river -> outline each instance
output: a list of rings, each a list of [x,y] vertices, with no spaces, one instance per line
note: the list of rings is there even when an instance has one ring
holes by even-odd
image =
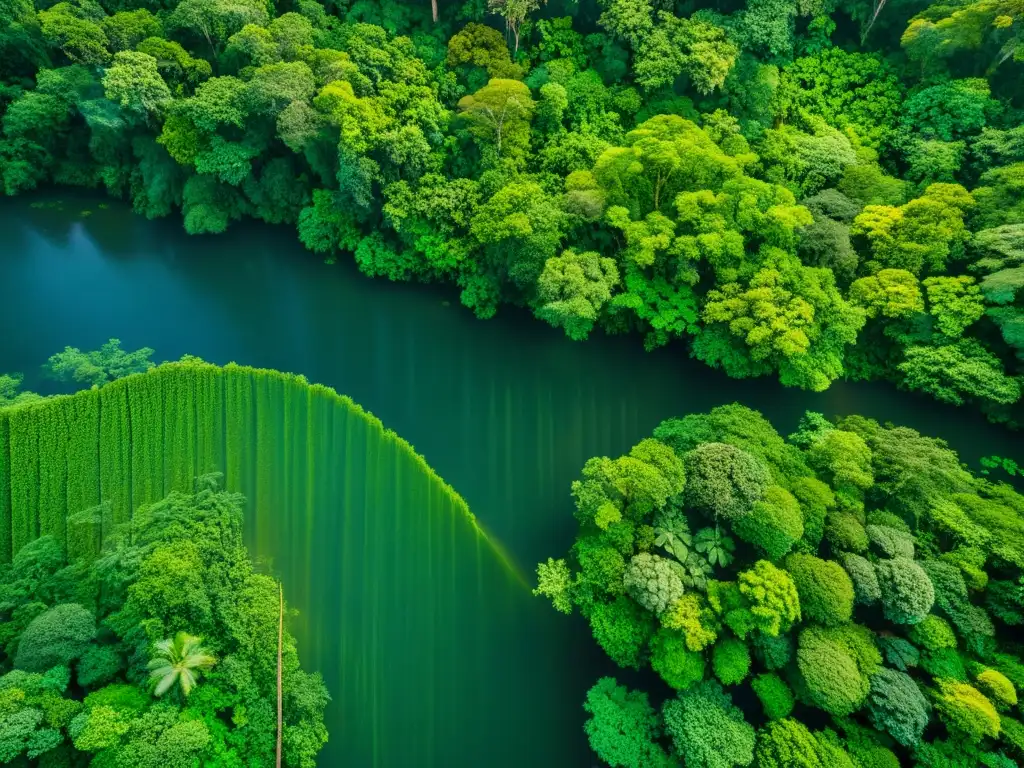
[[[786,435],[807,408],[832,416],[859,413],[945,438],[970,463],[987,454],[1016,455],[1020,438],[967,410],[951,408],[881,383],[839,383],[820,395],[786,388],[768,379],[736,381],[689,359],[680,345],[645,353],[638,337],[596,337],[578,344],[519,310],[502,309],[494,320],[481,321],[459,306],[457,292],[451,287],[398,284],[364,278],[348,260],[331,266],[301,248],[290,229],[243,223],[222,236],[187,237],[178,221],[147,222],[119,203],[62,195],[62,207],[39,208],[24,199],[0,201],[0,372],[23,371],[29,388],[48,393],[58,389],[39,375],[39,364],[66,345],[94,349],[111,337],[121,338],[124,349],[153,346],[157,362],[191,354],[219,364],[231,362],[295,372],[347,394],[415,446],[433,468],[464,497],[479,520],[527,575],[538,560],[565,553],[574,533],[569,486],[588,456],[621,454],[664,419],[738,401],[763,412]],[[590,766],[583,730],[582,698],[597,675],[610,671],[580,619],[561,617],[539,600],[527,599],[513,609],[498,607],[488,637],[493,646],[492,668],[459,677],[458,686],[474,686],[472,711],[425,702],[421,717],[465,721],[466,733],[460,744],[440,744],[418,764],[445,766]],[[363,765],[346,746],[337,706],[331,705],[327,724],[332,736],[321,765]],[[296,629],[304,665],[312,670],[331,665],[315,638],[303,636],[301,621]],[[330,580],[331,557],[300,564],[307,578]],[[272,562],[292,561],[280,543],[268,542],[254,555]],[[330,614],[329,605],[297,604],[302,615]],[[382,738],[401,739],[401,731],[384,729]]]

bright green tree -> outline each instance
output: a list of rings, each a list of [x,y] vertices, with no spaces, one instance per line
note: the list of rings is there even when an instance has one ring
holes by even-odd
[[[478,141],[485,147],[492,147],[497,157],[510,156],[514,158],[525,152],[529,139],[529,127],[536,106],[526,85],[516,80],[494,78],[478,91],[461,99],[458,106],[461,115]]]
[[[179,631],[173,638],[164,639],[154,643],[154,654],[148,665],[156,696],[162,696],[172,689],[177,689],[187,698],[196,685],[201,674],[210,670],[216,664],[216,659],[201,646],[201,638]]]
[[[974,278],[967,276],[957,277],[931,277],[923,281],[928,298],[929,312],[935,319],[936,325],[941,332],[951,338],[956,339],[963,335],[964,331],[984,315],[985,309],[980,287],[976,285]]]
[[[115,54],[113,64],[106,72],[103,78],[104,91],[107,98],[138,118],[147,122],[159,116],[163,107],[171,101],[171,92],[158,70],[158,61],[148,54],[131,51],[122,51]]]
[[[731,697],[724,692],[717,681],[709,680],[692,687],[666,703],[663,712],[665,730],[671,738],[676,751],[684,760],[686,764],[695,768],[728,768],[748,765],[752,762],[755,739],[754,730],[744,719],[741,711],[732,704]]]
[[[583,709],[590,715],[584,726],[592,749],[607,765],[624,768],[642,768],[669,764],[667,757],[655,740],[658,733],[658,718],[645,693],[629,690],[608,676],[599,680],[588,692]]]
[[[572,250],[566,250],[562,255],[548,259],[538,280],[537,316],[554,326],[564,328],[566,335],[575,340],[585,340],[598,318],[601,308],[611,299],[611,293],[619,281],[618,269],[613,259],[601,257],[597,252],[587,252],[579,254]]]
[[[812,555],[798,553],[789,555],[782,564],[792,578],[798,592],[801,612],[805,619],[829,626],[835,626],[849,621],[852,614],[854,591],[850,578],[838,563],[821,559]]]
[[[687,480],[686,499],[688,504],[708,514],[727,520],[737,519],[752,512],[754,503],[763,498],[770,484],[770,475],[766,467],[757,458],[737,447],[724,443],[704,443],[685,454],[684,461]]]

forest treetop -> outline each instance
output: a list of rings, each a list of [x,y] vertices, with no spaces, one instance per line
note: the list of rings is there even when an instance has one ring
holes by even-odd
[[[558,611],[580,610],[600,647],[621,667],[653,669],[672,693],[630,691],[612,678],[603,678],[589,692],[583,708],[591,715],[585,726],[592,748],[608,765],[638,768],[643,766],[861,768],[908,765],[924,768],[1012,767],[1024,757],[1024,728],[1019,694],[1024,688],[1020,627],[1024,625],[1024,497],[1010,486],[972,475],[943,441],[855,415],[831,423],[820,414],[806,413],[797,432],[784,440],[760,414],[737,404],[664,422],[623,457],[592,457],[571,489],[580,530],[568,557],[539,564],[537,593],[549,597]]]
[[[1020,123],[1024,16],[1017,2],[997,0],[945,4],[766,0],[704,4],[651,0],[504,0],[430,3],[225,0],[4,1],[0,9],[0,178],[9,195],[49,182],[103,188],[152,218],[181,210],[190,233],[220,232],[244,216],[295,225],[305,246],[332,259],[345,252],[369,275],[456,283],[464,305],[489,318],[503,301],[525,305],[575,340],[594,331],[642,333],[648,348],[683,339],[691,354],[735,377],[777,375],[784,384],[821,391],[839,377],[886,378],[950,403],[978,406],[996,420],[1019,423],[1024,327],[1024,127]]]

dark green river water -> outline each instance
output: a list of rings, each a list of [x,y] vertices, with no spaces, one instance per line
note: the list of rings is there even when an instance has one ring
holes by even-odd
[[[66,345],[92,349],[114,336],[127,348],[154,347],[157,361],[193,354],[215,363],[239,363],[299,373],[348,395],[415,446],[433,468],[463,496],[484,527],[528,576],[538,560],[565,552],[574,531],[568,486],[588,456],[620,454],[644,436],[662,419],[737,401],[762,411],[786,435],[807,408],[835,415],[859,413],[943,437],[971,463],[984,454],[1019,455],[1020,437],[985,422],[981,417],[877,384],[841,383],[821,395],[786,389],[769,380],[735,381],[688,359],[680,346],[645,354],[638,338],[596,338],[576,344],[522,312],[504,310],[493,321],[481,322],[460,307],[454,290],[368,280],[347,263],[327,265],[302,249],[288,229],[242,224],[220,237],[187,237],[177,222],[147,222],[115,203],[100,211],[95,200],[65,199],[62,210],[34,208],[25,200],[0,201],[0,372],[23,371],[29,389],[56,391],[39,374],[39,364]],[[558,615],[523,589],[521,596],[502,593],[493,606],[478,598],[462,622],[438,627],[432,648],[470,635],[477,650],[470,664],[461,664],[457,653],[439,653],[426,678],[403,659],[385,667],[391,700],[410,692],[400,716],[382,712],[369,727],[343,713],[360,709],[361,701],[338,701],[327,712],[332,738],[320,762],[326,766],[544,767],[593,765],[582,731],[581,698],[597,676],[610,671],[580,620]],[[329,689],[341,670],[331,633],[340,633],[345,617],[337,610],[339,590],[365,589],[368,585],[339,581],[338,552],[329,547],[292,549],[293,536],[249,541],[256,556],[271,562],[300,616],[293,625],[305,667],[323,670]],[[434,734],[429,748],[401,749],[412,723]],[[380,570],[403,567],[381,557]]]

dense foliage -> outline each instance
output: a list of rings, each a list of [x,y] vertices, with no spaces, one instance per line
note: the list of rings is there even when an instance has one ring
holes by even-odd
[[[242,497],[218,489],[216,476],[199,477],[194,493],[174,492],[161,501],[138,509],[132,520],[108,535],[100,555],[69,562],[61,543],[48,534],[19,549],[11,564],[0,566],[0,613],[3,617],[0,657],[0,762],[21,764],[26,759],[43,766],[134,766],[138,768],[189,768],[195,765],[250,766],[273,765],[277,724],[278,586],[274,579],[255,572],[242,541]],[[283,765],[310,768],[327,737],[322,715],[330,698],[319,676],[301,671],[294,641],[286,632],[283,647]],[[74,516],[70,523],[96,533],[103,517],[101,509],[88,509]]]
[[[71,382],[81,387],[98,385],[135,373],[145,372],[154,366],[150,358],[155,350],[146,347],[133,351],[121,350],[119,339],[112,338],[97,350],[83,352],[78,348],[67,346],[63,351],[52,355],[43,367],[45,374],[58,381]],[[0,407],[30,402],[43,398],[35,392],[19,391],[25,378],[21,372],[0,374]]]
[[[797,432],[784,441],[761,415],[737,404],[664,422],[624,458],[591,458],[572,488],[580,530],[569,556],[539,565],[539,588],[562,613],[577,610],[588,620],[599,645],[622,667],[653,670],[666,685],[641,693],[604,677],[588,695],[586,732],[597,755],[611,766],[684,765],[688,768],[727,768],[731,766],[841,768],[912,765],[922,768],[1012,767],[1024,758],[1024,728],[1019,693],[1024,687],[1021,634],[1024,623],[1024,497],[1008,485],[969,473],[945,443],[903,427],[885,426],[856,415],[831,423],[820,414],[806,413]]]
[[[427,465],[408,443],[346,397],[297,375],[230,364],[220,367],[189,357],[70,395],[60,395],[0,409],[0,569],[39,538],[48,537],[64,546],[72,561],[98,558],[103,538],[175,489],[192,489],[193,478],[223,468],[225,488],[245,495],[247,533],[263,552],[289,551],[289,557],[274,562],[286,584],[303,582],[308,566],[324,553],[345,552],[334,565],[337,584],[363,584],[371,572],[381,599],[331,606],[332,642],[303,648],[303,661],[326,675],[336,723],[345,720],[344,755],[377,755],[385,762],[410,763],[439,732],[429,717],[397,748],[380,740],[380,713],[400,710],[416,689],[433,690],[431,668],[444,669],[447,662],[434,656],[433,627],[462,621],[467,605],[486,605],[486,594],[477,590],[477,576],[512,593],[524,583],[500,550],[481,532],[464,500]],[[192,577],[173,557],[166,564],[181,587],[181,611],[195,595],[199,620],[168,627],[155,635],[152,652],[138,659],[144,674],[150,661],[161,660],[151,672],[175,666],[173,659],[212,655],[217,661],[208,674],[203,671],[189,700],[201,695],[215,674],[225,671],[226,651],[211,642],[207,617],[232,608],[195,589]],[[472,574],[459,599],[431,603],[438,571]],[[390,630],[371,631],[378,609],[388,594],[406,606],[428,606],[430,610],[406,609]],[[345,549],[348,527],[385,519],[388,509],[392,527],[359,539],[359,547]],[[414,681],[392,666],[366,661],[400,657],[422,671]],[[250,716],[237,707],[226,713],[241,728]],[[375,707],[366,707],[367,686],[383,694]],[[239,766],[228,759],[210,758],[203,765]],[[381,565],[398,559],[410,567],[398,571]],[[215,543],[212,533],[193,536],[197,544]],[[196,652],[187,636],[178,641],[178,632],[201,638]],[[272,766],[261,757],[243,763],[247,766]],[[316,510],[334,510],[325,524]],[[88,526],[76,513],[90,509]],[[422,641],[410,647],[410,631]],[[241,592],[234,590],[231,600],[237,606]],[[295,540],[296,525],[307,533]],[[405,682],[394,687],[395,674]]]
[[[10,195],[50,182],[104,188],[150,218],[182,211],[188,232],[220,232],[244,216],[297,226],[302,243],[330,259],[349,253],[364,272],[394,280],[453,281],[477,316],[491,317],[501,302],[520,303],[576,340],[596,329],[643,334],[648,348],[684,338],[692,355],[739,378],[775,374],[785,384],[821,391],[838,377],[887,378],[947,402],[974,404],[996,419],[1020,424],[1024,341],[1024,139],[1020,123],[1024,17],[1018,1],[964,0],[960,3],[764,0],[700,3],[641,0],[497,0],[395,2],[391,0],[4,0],[0,5],[0,182]]]
[[[68,346],[62,351],[51,356],[44,368],[56,380],[71,381],[84,385],[95,386],[135,373],[145,372],[155,365],[150,358],[155,350],[146,347],[130,352],[120,349],[120,339],[112,338],[98,350],[84,352],[78,348]]]

